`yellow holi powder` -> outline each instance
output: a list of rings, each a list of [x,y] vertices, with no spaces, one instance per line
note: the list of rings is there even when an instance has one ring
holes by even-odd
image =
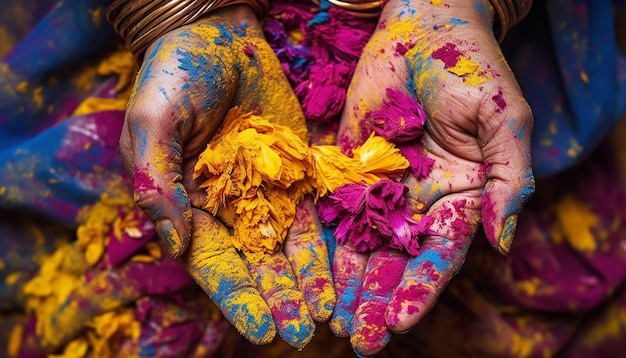
[[[97,25],[102,21],[103,17],[103,13],[102,8],[99,7],[93,10],[89,10],[89,14],[90,13],[92,18],[92,22]]]
[[[116,89],[118,93],[116,98],[110,98],[88,97],[82,101],[71,115],[83,115],[98,112],[112,110],[117,110],[124,111],[126,109],[130,95],[130,85],[136,69],[133,57],[127,50],[119,49],[100,61],[97,67],[92,67],[85,70],[74,80],[74,84],[80,88],[87,89],[91,87],[93,79],[96,75],[101,76],[107,76],[116,75],[118,78]]]
[[[581,79],[584,84],[589,84],[589,80],[588,76],[585,71],[581,71],[580,76]]]
[[[63,271],[62,268],[67,251],[72,249],[69,244],[56,251],[48,260],[43,262],[38,274],[24,285],[23,291],[27,298],[26,309],[30,312],[35,312],[38,318],[36,332],[39,337],[47,336],[45,337],[55,336],[56,332],[44,332],[46,321],[55,314],[60,306],[65,302],[72,292],[84,282],[83,278]]]
[[[323,195],[343,184],[363,182],[369,184],[385,179],[388,175],[400,173],[408,167],[408,162],[393,145],[381,137],[371,136],[361,147],[354,149],[352,159],[342,154],[336,146],[315,146],[311,149],[288,127],[270,123],[266,118],[241,112],[237,107],[227,113],[222,127],[200,155],[194,169],[194,178],[205,177],[201,187],[205,189],[207,195],[204,207],[215,216],[223,207],[228,215],[220,215],[223,220],[227,217],[234,221],[226,223],[234,228],[233,245],[244,253],[252,261],[258,261],[267,253],[272,253],[280,249],[295,216],[295,205],[307,194]]]
[[[574,158],[578,156],[583,151],[583,147],[580,146],[580,145],[575,138],[571,138],[573,139],[570,139],[570,147],[567,151],[567,155]]]
[[[599,219],[589,207],[577,199],[572,195],[567,195],[559,201],[556,206],[556,214],[559,225],[564,234],[564,238],[574,248],[580,251],[589,252],[596,250],[597,246],[594,233],[591,231],[596,229],[599,223]]]
[[[108,242],[111,226],[118,218],[118,210],[123,208],[125,212],[132,212],[134,203],[130,194],[120,189],[113,197],[107,193],[103,194],[100,201],[91,206],[86,207],[81,210],[78,215],[78,220],[83,223],[77,228],[77,247],[83,250],[88,264],[94,265],[98,262],[104,253],[105,247]]]
[[[38,86],[33,92],[33,101],[39,109],[40,108],[43,106],[43,88],[42,86]]]
[[[110,99],[104,98],[89,97],[82,101],[80,104],[72,114],[72,115],[76,116],[88,114],[96,112],[115,110],[124,111],[126,108],[128,101],[127,99],[117,98]]]
[[[18,92],[25,93],[28,91],[28,83],[25,81],[23,81],[19,83],[16,88]]]
[[[148,242],[144,248],[148,251],[148,255],[136,254],[129,260],[133,262],[151,263],[155,263],[161,260],[163,253],[161,247],[155,242]]]
[[[602,315],[602,324],[596,324],[590,327],[591,328],[587,334],[583,336],[582,343],[587,347],[596,347],[605,344],[609,338],[618,338],[623,337],[624,333],[626,330],[626,310],[622,307],[615,305],[610,305],[607,312]]]
[[[16,357],[18,353],[22,343],[23,327],[17,324],[12,330],[9,336],[8,341],[7,353],[9,357]]]
[[[129,308],[125,308],[105,313],[94,318],[88,325],[91,330],[87,336],[94,357],[114,357],[118,352],[123,337],[131,338],[135,341],[139,339],[141,329],[140,324],[135,318],[133,310]]]
[[[539,286],[541,283],[538,278],[534,277],[532,279],[526,280],[516,281],[515,284],[515,288],[519,291],[528,296],[535,296],[539,290]]]
[[[431,4],[434,5],[440,5],[442,2],[442,0],[431,0]]]
[[[86,357],[89,349],[89,345],[85,337],[80,337],[74,340],[73,340],[67,344],[64,348],[62,353],[58,354],[49,354],[47,358],[81,358]]]
[[[196,215],[194,219],[194,225],[202,226],[203,230],[198,231],[188,250],[188,255],[183,262],[191,275],[213,300],[216,294],[221,294],[223,284],[238,290],[236,295],[230,293],[222,299],[221,306],[226,307],[231,307],[235,310],[224,314],[241,334],[246,333],[252,336],[251,340],[257,344],[269,343],[276,334],[276,327],[272,322],[266,327],[264,332],[256,331],[259,327],[250,326],[249,314],[255,319],[252,325],[262,321],[263,316],[270,314],[265,301],[261,299],[250,277],[250,271],[232,245],[232,237],[227,230],[214,218]]]
[[[449,73],[450,72],[458,76],[463,77],[463,83],[467,85],[479,85],[488,81],[492,79],[492,75],[483,70],[481,66],[477,63],[464,56],[459,56],[457,62],[454,66],[447,69]]]
[[[22,273],[18,272],[14,272],[9,274],[8,274],[5,279],[6,286],[7,285],[13,285],[18,282],[21,277],[22,277]]]
[[[4,26],[0,26],[0,56],[3,56],[11,50],[16,42],[16,38],[9,31],[8,32]]]

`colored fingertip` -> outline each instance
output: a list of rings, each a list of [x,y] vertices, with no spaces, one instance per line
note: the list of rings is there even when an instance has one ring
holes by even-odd
[[[286,294],[284,298],[277,298],[276,303],[269,306],[275,319],[279,335],[284,340],[293,347],[297,349],[303,349],[312,339],[314,335],[315,326],[309,315],[303,300],[298,300],[292,295]]]
[[[221,301],[220,306],[225,317],[237,330],[242,335],[249,341],[254,344],[259,345],[267,344],[271,342],[275,336],[277,329],[264,301],[255,289],[250,288],[246,288],[239,291],[234,295],[230,295],[226,297]]]
[[[513,214],[508,216],[504,222],[503,229],[499,239],[497,249],[501,254],[505,255],[509,253],[512,245],[517,225],[518,218],[518,214]]]
[[[180,257],[184,252],[186,248],[188,243],[183,241],[177,230],[175,228],[172,222],[168,219],[164,219],[159,221],[156,225],[156,230],[158,235],[161,239],[170,257],[174,259]]]
[[[310,313],[313,319],[318,322],[324,322],[330,318],[334,310],[336,299],[335,291],[331,279],[323,277],[311,277],[305,285],[303,291],[305,299],[309,308]]]
[[[358,292],[360,283],[355,280],[351,280],[346,283],[336,282],[337,301],[329,323],[329,327],[332,333],[339,337],[348,337],[350,333],[351,324],[358,301]]]
[[[385,321],[386,303],[382,301],[366,301],[358,308],[354,316],[360,320],[355,326],[350,338],[351,345],[357,354],[365,356],[373,356],[385,347],[389,342],[391,338],[391,333],[387,327]]]

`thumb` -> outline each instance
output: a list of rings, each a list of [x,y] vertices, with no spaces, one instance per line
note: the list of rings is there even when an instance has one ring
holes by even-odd
[[[517,88],[509,92],[503,91],[499,93],[501,104],[500,111],[488,115],[489,121],[480,120],[483,131],[479,130],[478,141],[484,144],[482,148],[487,181],[482,197],[482,220],[484,232],[491,245],[502,254],[507,254],[511,247],[516,228],[518,215],[524,205],[534,193],[535,185],[531,161],[530,142],[532,127],[532,114],[528,105]]]

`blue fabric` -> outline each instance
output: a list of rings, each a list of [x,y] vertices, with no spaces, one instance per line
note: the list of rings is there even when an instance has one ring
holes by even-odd
[[[533,111],[535,121],[532,148],[535,176],[540,178],[556,174],[569,168],[586,158],[605,137],[619,120],[626,106],[626,63],[617,45],[615,33],[614,5],[622,5],[623,1],[613,3],[608,0],[554,0],[535,2],[532,14],[517,28],[512,32],[503,45],[508,60]]]
[[[86,116],[71,116],[82,99],[97,94],[106,97],[107,89],[115,86],[115,79],[92,75],[84,76],[89,71],[93,72],[106,51],[112,48],[115,33],[104,17],[109,0],[59,0],[44,14],[29,32],[25,31],[17,43],[0,60],[0,210],[28,212],[69,225],[74,224],[80,208],[97,200],[104,191],[107,183],[122,173],[117,144],[123,118],[123,111],[102,113]],[[24,13],[24,5],[9,0],[4,9],[9,13]],[[18,32],[5,31],[14,34]]]

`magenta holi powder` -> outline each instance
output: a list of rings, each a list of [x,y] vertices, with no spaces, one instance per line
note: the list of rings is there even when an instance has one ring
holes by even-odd
[[[499,87],[498,94],[492,96],[492,99],[496,105],[496,113],[500,113],[506,108],[507,104],[504,98],[503,97],[502,89],[500,88]]]
[[[370,257],[367,267],[360,295],[360,303],[355,315],[361,322],[356,326],[351,338],[351,342],[355,347],[359,347],[363,354],[373,353],[384,347],[391,338],[391,334],[386,325],[385,317],[389,300],[394,290],[400,283],[408,257],[394,250],[383,250]]]
[[[446,43],[446,44],[433,52],[431,56],[434,59],[441,60],[444,64],[444,68],[447,69],[456,66],[458,59],[463,54],[458,50],[456,49],[456,45],[451,43]]]
[[[153,178],[148,174],[146,170],[138,168],[133,169],[133,177],[134,189],[135,193],[138,193],[148,191],[155,190],[159,193],[162,193],[162,188],[155,184]]]

